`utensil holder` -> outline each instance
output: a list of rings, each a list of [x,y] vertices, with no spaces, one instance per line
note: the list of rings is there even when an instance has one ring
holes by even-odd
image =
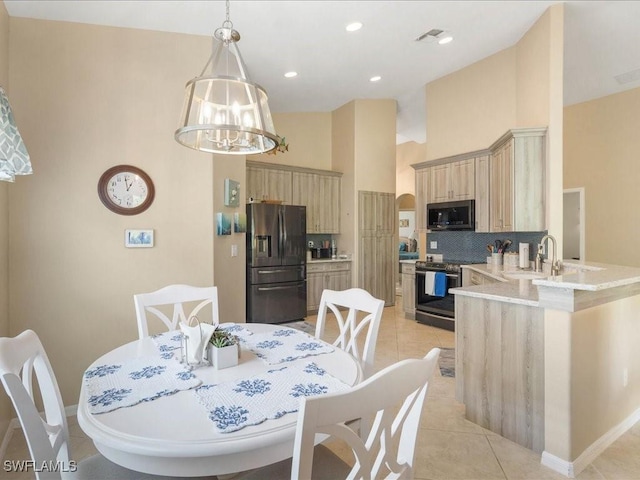
[[[502,265],[503,263],[503,254],[501,253],[492,253],[491,257],[493,266],[494,265]]]

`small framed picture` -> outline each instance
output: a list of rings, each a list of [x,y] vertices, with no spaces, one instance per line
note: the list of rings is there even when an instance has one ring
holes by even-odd
[[[231,235],[231,220],[230,216],[224,213],[216,213],[216,231],[217,235]]]
[[[154,246],[154,229],[126,229],[125,232],[125,247],[130,248],[150,248]]]
[[[234,215],[234,232],[237,233],[243,233],[247,231],[247,220],[246,213],[235,212]]]

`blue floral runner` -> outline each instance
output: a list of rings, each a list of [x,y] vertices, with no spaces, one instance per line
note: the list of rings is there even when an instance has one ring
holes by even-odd
[[[84,379],[90,413],[97,414],[112,411],[122,407],[126,407],[152,400],[196,387],[202,383],[188,368],[172,359],[167,360],[156,356],[138,358],[118,364],[112,364],[100,365],[84,372]]]
[[[255,334],[242,340],[242,344],[269,365],[273,365],[309,356],[330,353],[335,350],[332,346],[317,339],[303,332],[287,327],[286,326],[269,333]]]
[[[201,403],[206,409],[209,417],[223,434],[239,430],[246,426],[259,424],[268,419],[277,419],[284,415],[298,410],[300,399],[307,396],[337,392],[349,389],[348,385],[332,376],[312,362],[307,364],[293,365],[271,370],[263,374],[246,379],[231,381],[216,385],[206,384],[196,388],[195,393]]]

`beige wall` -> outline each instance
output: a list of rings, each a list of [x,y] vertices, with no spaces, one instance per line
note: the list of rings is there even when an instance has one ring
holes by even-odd
[[[355,216],[357,208],[357,198],[354,192],[355,186],[355,173],[356,169],[354,161],[355,149],[355,102],[350,102],[332,112],[332,169],[343,173],[341,181],[341,201],[340,236],[338,242],[339,248],[349,252],[354,252],[356,241]],[[356,264],[352,262],[352,285],[357,285],[357,275]],[[353,254],[353,261],[357,260]]]
[[[539,126],[547,126],[546,179],[546,207],[547,229],[557,240],[559,258],[564,258],[562,254],[563,236],[563,216],[562,212],[563,192],[563,83],[564,9],[563,4],[557,4],[548,9],[520,40],[516,47],[516,94],[517,114],[516,123],[518,127]]]
[[[358,191],[363,190],[395,193],[396,148],[395,144],[396,104],[395,100],[355,100],[335,110],[332,114],[332,168],[343,173],[341,197],[341,232],[339,240],[340,248],[353,252],[352,275],[353,286],[357,286],[357,273],[359,268],[357,231]]]
[[[223,188],[223,179],[214,177],[211,156],[182,147],[172,138],[180,112],[185,82],[201,69],[210,52],[210,38],[127,29],[120,29],[68,23],[10,18],[10,79],[13,108],[21,113],[21,130],[31,154],[35,175],[10,187],[11,334],[33,327],[41,337],[58,377],[65,404],[76,404],[83,370],[99,355],[137,337],[132,295],[177,282],[202,286],[212,284],[214,263],[213,196]],[[98,178],[109,166],[128,163],[146,170],[156,186],[156,199],[148,211],[131,217],[117,215],[104,208],[95,192]],[[123,243],[126,228],[154,228],[157,246],[150,249],[126,249]],[[245,304],[242,288],[230,297],[220,295],[223,312]]]
[[[246,287],[245,277],[246,261],[246,234],[232,232],[232,235],[216,236],[213,245],[213,284],[218,287],[219,309],[219,322],[230,322],[243,323],[246,319],[245,311]],[[239,181],[241,185],[246,183],[246,164],[245,157],[216,155],[213,160],[213,208],[215,213],[220,212],[228,215],[233,222],[233,213],[246,212],[244,195],[240,195],[240,206],[236,208],[224,206],[224,179],[228,178]],[[239,252],[234,258],[231,252],[234,244]]]
[[[410,165],[426,161],[427,143],[419,144],[415,142],[407,142],[396,146],[396,197],[408,193],[415,196],[415,171]]]
[[[640,88],[566,107],[564,121],[564,188],[585,187],[586,258],[591,261],[640,267],[640,252],[637,247],[637,240],[640,236],[640,212],[637,208],[638,170],[637,153],[640,149],[640,137],[637,132],[640,121]],[[614,248],[611,239],[616,239]]]
[[[8,233],[8,191],[9,185],[5,182],[0,182],[0,336],[9,336],[9,312],[8,308],[9,292],[9,280],[8,267],[9,256]],[[9,18],[4,3],[0,0],[0,83],[8,92],[8,83],[9,29]],[[12,416],[12,411],[9,406],[8,397],[0,393],[0,433],[5,432],[9,421]]]
[[[575,313],[552,311],[547,311],[545,317],[545,416],[545,450],[566,461],[575,461],[594,442],[633,415],[640,403],[640,358],[637,354],[637,346],[640,341],[640,331],[637,326],[640,321],[640,296],[634,296]],[[624,384],[624,369],[628,371],[628,385]],[[570,422],[565,414],[571,410]],[[549,402],[555,407],[550,409]]]
[[[510,128],[516,127],[516,47],[511,47],[426,85],[428,150],[426,161],[487,148]]]
[[[285,153],[253,155],[247,158],[252,160],[270,163],[327,170],[331,170],[332,127],[331,122],[332,116],[331,112],[305,112],[301,113],[281,113],[273,114],[274,124],[278,135],[285,138],[289,148]]]

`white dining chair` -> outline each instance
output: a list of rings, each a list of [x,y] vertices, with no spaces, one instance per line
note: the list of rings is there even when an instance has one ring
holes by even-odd
[[[402,360],[385,368],[351,389],[337,393],[302,398],[299,411],[292,459],[247,472],[238,476],[241,480],[295,479],[375,479],[380,478],[413,479],[415,451],[420,421],[429,384],[435,369],[440,352],[439,348],[433,348],[424,358]],[[360,416],[373,416],[375,420],[370,431],[364,439],[350,427],[347,421]],[[346,445],[351,452],[347,461],[326,446],[330,440],[338,440]],[[315,445],[317,441],[323,439],[324,445]]]
[[[178,329],[180,321],[187,323],[190,317],[198,315],[206,306],[211,305],[211,322],[215,325],[219,323],[218,312],[218,298],[217,287],[198,287],[177,284],[179,285],[170,285],[153,292],[133,295],[136,313],[139,337],[140,339],[149,336],[149,319],[154,318],[159,320],[166,326],[169,331]],[[185,305],[194,303],[198,302],[191,310],[189,314],[185,314]],[[166,306],[171,310],[171,317],[160,308]],[[152,313],[153,317],[148,318],[148,314]]]
[[[26,330],[17,336],[0,338],[0,374],[3,385],[13,404],[24,434],[34,467],[36,480],[55,480],[67,477],[81,479],[157,479],[171,478],[150,475],[126,469],[108,460],[100,454],[75,462],[70,451],[68,426],[62,399],[55,376],[41,341],[34,331]],[[38,386],[41,403],[45,409],[43,414],[38,412],[34,395],[34,382]]]
[[[332,313],[337,322],[338,333],[332,344],[351,354],[360,362],[365,379],[374,372],[374,364],[376,343],[384,306],[384,300],[374,298],[368,291],[358,288],[352,288],[347,290],[337,291],[325,289],[322,294],[316,324],[315,338],[323,339],[328,321]]]

